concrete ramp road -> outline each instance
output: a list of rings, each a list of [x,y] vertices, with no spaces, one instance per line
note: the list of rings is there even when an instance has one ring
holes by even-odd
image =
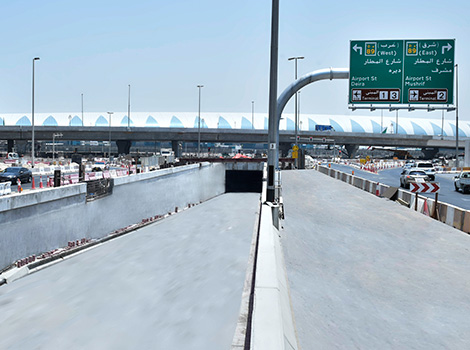
[[[223,195],[116,239],[0,288],[0,349],[185,349],[230,349],[238,318],[253,232],[259,205],[259,194],[249,193]]]
[[[470,349],[470,236],[455,229],[386,199],[380,198],[315,171],[283,171],[283,190],[286,218],[281,232],[293,307],[301,349],[382,349]]]

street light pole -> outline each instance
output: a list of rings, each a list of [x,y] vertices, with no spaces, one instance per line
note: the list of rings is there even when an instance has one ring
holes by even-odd
[[[108,156],[109,160],[111,157],[111,117],[113,113],[114,112],[107,112],[109,116],[109,141]]]
[[[444,108],[442,111],[442,117],[441,132],[441,140],[443,140],[443,136],[444,120]]]
[[[398,134],[398,109],[396,109],[396,127],[395,134]]]
[[[295,145],[298,146],[298,140],[297,142],[298,136],[298,93],[295,93]],[[298,57],[292,57],[288,58],[289,62],[291,60],[295,60],[295,80],[297,80],[297,61],[300,59],[304,59],[304,57],[300,56],[296,56]],[[298,167],[298,159],[297,157],[295,161],[296,167]]]
[[[200,115],[201,101],[201,88],[205,86],[201,85],[197,85],[197,86],[199,90],[199,96],[198,113],[198,149],[197,154],[199,158],[200,156],[200,135],[201,119]]]
[[[32,168],[34,168],[35,162],[35,131],[34,110],[34,102],[35,94],[34,90],[35,86],[34,82],[35,80],[35,61],[40,59],[39,57],[35,57],[34,59],[33,57],[32,68]]]
[[[458,169],[459,164],[458,153],[458,142],[459,138],[458,121],[458,112],[459,108],[458,103],[458,64],[455,64],[456,84],[456,168]]]
[[[254,101],[252,101],[252,129],[254,129]]]
[[[298,111],[297,109],[298,114],[299,118],[298,116],[299,122],[299,131],[302,131],[302,121],[300,120],[301,110],[300,108],[301,104],[301,100],[300,96],[301,98],[301,94],[300,90],[298,93],[297,91],[298,97]]]
[[[383,109],[381,109],[381,126],[380,133],[384,132],[383,131]]]
[[[130,94],[131,86],[129,83],[128,87],[129,91],[128,89],[128,128],[130,128]]]
[[[81,95],[81,106],[82,122],[82,126],[84,126],[84,119],[83,104],[83,92]]]
[[[279,150],[277,149],[278,139],[278,135],[276,131],[278,123],[277,116],[277,102],[278,64],[279,11],[279,0],[272,0],[271,40],[270,59],[270,72],[269,95],[269,112],[268,135],[268,174],[266,201],[273,203],[275,202],[276,192],[274,183],[275,171],[278,167],[278,160]]]

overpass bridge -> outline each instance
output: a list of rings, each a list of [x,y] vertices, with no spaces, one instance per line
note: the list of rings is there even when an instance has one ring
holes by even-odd
[[[231,129],[203,128],[199,133],[197,128],[116,127],[50,126],[35,126],[35,139],[39,141],[52,141],[54,132],[62,134],[61,140],[74,141],[107,141],[111,138],[117,145],[119,154],[129,153],[132,142],[144,141],[157,142],[171,142],[175,153],[179,152],[179,142],[197,142],[199,137],[201,142],[214,143],[235,143],[268,144],[268,131],[263,129]],[[455,149],[456,143],[453,137],[443,137],[427,135],[388,134],[372,133],[341,132],[299,131],[300,143],[309,144],[329,144],[344,145],[351,157],[359,146],[399,147],[412,148],[419,148],[436,153],[441,148]],[[15,141],[29,142],[32,137],[32,126],[5,126],[0,128],[0,140],[7,140],[10,151]],[[285,156],[295,139],[295,130],[280,130],[279,135],[280,147]],[[459,147],[465,148],[465,139],[459,139]]]

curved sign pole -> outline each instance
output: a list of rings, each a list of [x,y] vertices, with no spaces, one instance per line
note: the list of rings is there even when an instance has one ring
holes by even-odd
[[[282,112],[287,103],[294,94],[305,86],[312,83],[320,80],[349,79],[349,68],[328,68],[326,69],[316,70],[301,77],[285,89],[279,97],[277,101],[276,114],[276,121],[275,130],[269,129],[268,138],[269,142],[268,157],[268,175],[267,198],[268,203],[276,200],[275,195],[274,170],[278,170],[279,156],[279,125]]]

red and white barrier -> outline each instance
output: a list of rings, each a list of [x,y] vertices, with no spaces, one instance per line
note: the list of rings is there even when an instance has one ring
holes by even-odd
[[[438,193],[440,188],[439,183],[410,183],[410,191],[414,193]]]

